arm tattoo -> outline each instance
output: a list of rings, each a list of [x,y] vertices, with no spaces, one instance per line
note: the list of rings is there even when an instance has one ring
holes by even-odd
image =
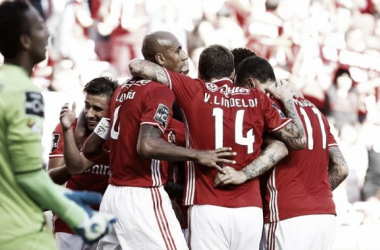
[[[338,147],[334,147],[329,149],[329,169],[328,169],[331,188],[331,190],[333,190],[337,187],[345,180],[349,173],[348,166],[343,156]]]
[[[248,181],[256,177],[261,175],[265,172],[270,169],[288,154],[288,151],[284,143],[283,143],[279,141],[274,141],[263,151],[261,152],[259,157],[258,157],[241,171],[246,175]]]
[[[290,123],[282,129],[281,130],[274,133],[291,147],[295,149],[301,149],[305,148],[306,144],[306,137],[302,122],[295,107],[295,105],[293,99],[288,99],[284,104],[287,116],[293,120],[292,123]]]
[[[167,85],[169,84],[169,80],[164,70],[160,65],[144,60],[135,60],[131,62],[130,61],[129,68],[132,75],[132,76],[136,77],[140,77],[146,79],[152,80]]]

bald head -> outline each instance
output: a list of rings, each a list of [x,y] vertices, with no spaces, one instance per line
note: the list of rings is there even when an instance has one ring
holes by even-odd
[[[149,61],[157,63],[155,57],[157,53],[165,53],[166,50],[171,48],[172,47],[174,43],[179,44],[178,40],[172,33],[164,31],[155,31],[157,32],[150,33],[146,35],[143,41],[142,49],[142,53],[145,59]]]
[[[178,39],[171,33],[166,31],[157,31],[146,35],[143,41],[142,49],[142,53],[145,59],[152,62],[156,63],[170,70],[175,72],[182,73],[188,71],[188,65],[187,61],[188,57],[186,53],[183,51],[182,46]]]

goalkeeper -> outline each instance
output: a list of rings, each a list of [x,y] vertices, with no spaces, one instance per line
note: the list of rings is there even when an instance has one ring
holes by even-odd
[[[4,64],[0,66],[0,228],[0,249],[4,250],[35,249],[57,249],[52,233],[48,228],[42,210],[44,209],[51,210],[65,221],[86,241],[90,243],[96,240],[106,233],[111,223],[115,221],[112,216],[95,212],[90,209],[89,204],[100,203],[101,196],[96,193],[91,193],[67,191],[53,183],[42,167],[41,157],[42,153],[41,137],[44,118],[44,104],[42,95],[39,89],[32,84],[30,78],[34,65],[45,59],[47,42],[49,34],[40,15],[27,1],[16,0],[11,2],[7,1],[0,3],[0,52],[4,57]]]

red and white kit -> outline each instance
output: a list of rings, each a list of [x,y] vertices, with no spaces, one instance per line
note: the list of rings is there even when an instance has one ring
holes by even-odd
[[[110,171],[108,165],[109,160],[107,156],[105,160],[100,161],[105,164],[96,164],[81,174],[71,175],[70,179],[66,183],[65,187],[72,190],[89,191],[93,191],[98,192],[103,194],[108,186],[108,182],[110,175]],[[55,215],[53,217],[53,231],[56,237],[57,244],[60,245],[60,249],[70,249],[75,246],[71,245],[66,247],[59,244],[66,244],[63,242],[70,242],[70,244],[75,244],[76,241],[79,246],[84,244],[80,237],[72,234],[75,234],[65,222]],[[59,123],[53,132],[52,143],[52,148],[49,157],[50,159],[55,158],[63,158],[63,144],[64,142],[63,137],[63,133],[61,124]],[[76,120],[72,126],[73,131],[76,128]],[[93,206],[94,210],[99,210],[99,206]],[[88,134],[86,137],[90,135]]]
[[[235,87],[230,79],[226,78],[206,83],[199,79],[192,79],[184,75],[165,70],[170,81],[170,87],[174,93],[177,104],[183,109],[186,132],[187,147],[197,149],[213,149],[223,147],[231,147],[233,151],[238,153],[235,157],[236,163],[233,167],[237,170],[241,170],[251,162],[259,155],[262,142],[262,131],[275,132],[291,122],[262,91],[255,89],[250,89]],[[219,188],[214,188],[213,183],[217,170],[196,165],[192,162],[188,162],[187,177],[184,202],[185,205],[204,205],[202,206],[193,206],[190,211],[190,235],[191,247],[195,249],[228,249],[232,247],[239,249],[248,242],[258,246],[261,238],[262,222],[262,204],[258,178],[238,186],[230,186]],[[229,217],[210,217],[211,211],[219,211],[221,208],[213,208],[217,206],[228,210],[232,208],[236,211],[241,210],[240,212],[233,213],[229,211],[224,212],[235,219],[234,227],[227,230],[235,233],[246,229],[252,234],[240,233],[241,237],[231,236],[232,242],[227,242],[229,237],[222,232],[225,225],[220,224]]]
[[[140,126],[145,125],[155,126],[161,130],[164,135],[172,118],[172,107],[174,100],[174,94],[166,87],[158,83],[144,80],[138,81],[131,80],[118,87],[110,101],[106,117],[110,118],[111,131],[110,136],[110,166],[112,173],[109,186],[103,198],[100,210],[117,216],[118,220],[114,225],[115,233],[102,238],[97,249],[111,249],[120,244],[123,249],[135,249],[139,248],[150,249],[187,249],[187,245],[182,233],[181,228],[172,208],[170,199],[162,187],[167,180],[167,167],[163,168],[159,160],[143,158],[138,155],[137,148]]]
[[[301,151],[288,148],[289,152],[288,156],[279,162],[276,167],[262,176],[261,181],[264,194],[263,206],[265,227],[263,241],[263,249],[310,249],[311,245],[316,246],[312,249],[329,249],[328,245],[332,243],[335,225],[335,205],[333,201],[328,172],[329,158],[329,148],[338,146],[331,132],[328,121],[312,103],[302,98],[294,98],[295,106],[304,126],[307,137],[307,147]],[[293,234],[297,234],[296,240]]]

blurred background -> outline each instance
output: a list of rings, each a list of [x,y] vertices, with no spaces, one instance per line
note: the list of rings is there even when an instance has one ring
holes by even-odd
[[[380,249],[380,188],[380,103],[379,99],[380,81],[380,0],[162,0],[30,0],[44,18],[51,34],[47,59],[39,64],[33,72],[33,81],[43,92],[46,104],[46,117],[43,141],[45,151],[43,156],[46,163],[51,146],[51,134],[58,121],[60,108],[66,102],[77,102],[79,112],[83,106],[83,86],[94,77],[108,75],[118,79],[120,83],[129,78],[128,63],[132,58],[142,58],[141,51],[142,40],[147,33],[158,30],[168,30],[178,37],[190,59],[190,77],[196,77],[198,57],[202,49],[212,44],[221,44],[231,49],[241,47],[249,48],[268,60],[274,68],[277,79],[287,79],[293,84],[328,117],[337,140],[350,168],[349,177],[334,193],[338,216],[338,228],[333,250],[366,249]]]

